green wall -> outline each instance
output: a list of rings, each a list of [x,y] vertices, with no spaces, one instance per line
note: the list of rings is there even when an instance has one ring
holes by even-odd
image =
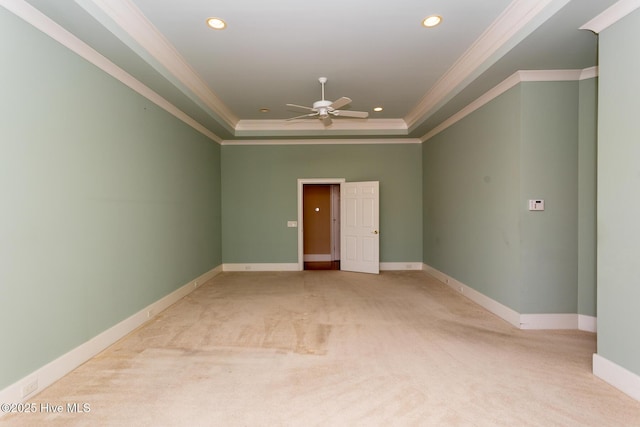
[[[348,181],[380,181],[380,262],[420,262],[422,258],[422,201],[420,144],[298,145],[230,145],[222,146],[222,216],[224,225],[222,237],[224,263],[298,263],[297,228],[286,228],[287,220],[297,220],[297,178],[344,178]]]
[[[597,316],[596,283],[596,216],[597,160],[597,77],[580,81],[579,104],[578,173],[578,314],[593,316]]]
[[[577,313],[577,277],[578,159],[578,121],[579,85],[577,81],[564,82],[525,82],[521,84],[522,96],[521,112],[522,126],[520,161],[520,194],[518,203],[520,224],[522,294],[519,313]],[[545,211],[533,212],[528,210],[528,199],[545,199]]]
[[[0,7],[0,80],[3,86],[0,107],[0,198],[0,324],[4,326],[0,359],[0,390],[81,344],[221,263],[220,146],[197,132]]]
[[[521,114],[520,116],[521,90],[519,86],[502,95],[423,144],[424,240],[424,262],[468,285],[482,293],[516,310],[520,308],[520,276],[519,195]]]
[[[638,115],[640,111],[640,57],[637,52],[640,35],[640,9],[600,33],[600,60],[598,128],[598,196],[598,354],[640,376],[640,343],[638,329],[640,322],[640,285],[638,265],[640,258],[640,143],[640,121]]]
[[[426,142],[423,147],[424,235],[424,262],[520,313],[577,313],[578,295],[578,129],[579,82],[525,82],[516,86]],[[528,199],[545,199],[545,212],[528,211]]]

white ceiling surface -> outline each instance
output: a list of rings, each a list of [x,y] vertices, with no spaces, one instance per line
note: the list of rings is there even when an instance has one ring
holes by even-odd
[[[159,2],[155,0],[133,0],[151,21],[169,40],[230,109],[243,119],[264,119],[259,107],[269,107],[273,113],[267,118],[285,118],[292,115],[283,107],[287,103],[310,104],[321,97],[318,77],[325,76],[329,79],[326,89],[328,100],[350,95],[353,108],[367,110],[384,102],[385,117],[404,117],[435,82],[470,45],[508,4],[511,0],[493,0],[489,2],[440,0],[428,2],[424,0],[405,0],[401,2],[360,0],[325,0],[319,3],[296,0],[280,0],[275,8],[273,2],[258,1],[188,1],[189,7],[182,7],[182,2]],[[205,17],[213,15],[222,17],[230,24],[226,31],[212,31],[204,26]],[[442,26],[430,30],[421,26],[421,19],[435,12],[445,17]]]
[[[217,135],[222,140],[261,138],[380,137],[419,138],[517,70],[530,69],[581,69],[596,65],[597,41],[594,33],[577,29],[616,1],[612,0],[406,0],[399,2],[364,0],[325,0],[321,2],[245,0],[27,0],[31,4]],[[302,113],[288,109],[284,104],[310,105],[321,98],[320,76],[327,76],[326,98],[332,100],[345,96],[354,100],[347,108],[369,112],[369,119],[336,118],[328,128],[318,120],[284,121]],[[205,26],[205,20],[212,15],[226,20],[228,29],[218,32]],[[421,26],[422,19],[431,14],[442,15],[443,23],[430,30]],[[372,112],[375,106],[385,107],[382,113]],[[269,113],[260,113],[260,108],[269,108]]]

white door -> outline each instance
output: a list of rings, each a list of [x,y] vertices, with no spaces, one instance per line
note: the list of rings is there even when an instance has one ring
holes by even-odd
[[[342,183],[340,192],[341,198],[341,270],[379,274],[379,181],[370,182],[348,182]]]

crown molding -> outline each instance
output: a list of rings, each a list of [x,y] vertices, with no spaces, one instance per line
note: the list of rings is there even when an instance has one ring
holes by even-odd
[[[408,134],[407,126],[403,119],[358,119],[351,120],[335,119],[330,127],[325,127],[323,123],[315,118],[297,121],[281,120],[240,120],[236,126],[235,135],[239,137],[255,137],[266,136],[270,137],[285,136],[303,136],[360,135],[388,135],[403,136]]]
[[[279,145],[362,145],[385,144],[422,144],[421,140],[417,138],[391,138],[387,139],[312,139],[280,140],[276,139],[270,140],[225,140],[221,142],[221,145],[226,146],[246,146]]]
[[[25,1],[21,0],[0,0],[0,5],[62,45],[130,88],[210,139],[218,143],[223,140],[161,96],[95,50]]]
[[[488,68],[495,61],[566,4],[570,0],[514,0],[504,11],[437,82],[405,118],[408,128],[413,128],[432,114],[441,106],[462,90],[473,78]]]
[[[598,67],[591,67],[583,70],[521,70],[516,72],[465,107],[420,138],[421,141],[425,142],[499,96],[522,82],[538,82],[561,81],[578,81],[597,77],[598,73]]]
[[[131,0],[77,0],[75,1],[104,26],[110,30],[126,44],[140,55],[155,68],[159,65],[163,68],[159,72],[171,80],[175,79],[188,90],[187,96],[206,107],[209,111],[214,113],[224,126],[232,133],[238,121],[237,117],[208,86],[157,28],[149,21]],[[125,40],[113,31],[119,30],[124,32],[131,40]],[[113,22],[106,22],[105,18],[109,19]],[[131,46],[132,41],[138,46]],[[117,29],[112,27],[115,23]],[[140,48],[145,51],[140,53]],[[150,63],[148,59],[154,59]]]
[[[597,65],[593,67],[587,68],[582,70],[579,80],[584,80],[598,77],[599,73],[599,69]]]
[[[600,14],[579,28],[582,29],[586,29],[592,31],[597,34],[631,13],[640,7],[640,0],[619,0]]]
[[[310,118],[299,120],[240,120],[236,126],[236,130],[242,131],[249,130],[262,130],[299,129],[313,130],[322,129],[386,129],[403,131],[407,131],[407,126],[404,120],[400,119],[334,119],[330,127],[325,127],[323,123],[316,118]]]
[[[580,80],[582,70],[520,70],[515,73],[518,76],[519,82],[533,82],[556,81],[575,81]]]
[[[508,90],[520,83],[520,76],[519,72],[516,72],[493,88],[486,92],[480,97],[431,130],[420,138],[424,142],[425,142],[446,129],[489,102]]]

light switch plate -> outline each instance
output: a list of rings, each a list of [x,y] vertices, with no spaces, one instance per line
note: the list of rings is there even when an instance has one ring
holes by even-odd
[[[297,221],[287,221],[287,227],[292,228],[296,228],[298,225]]]
[[[544,200],[540,199],[531,199],[533,200],[529,200],[529,210],[532,211],[544,211]]]

